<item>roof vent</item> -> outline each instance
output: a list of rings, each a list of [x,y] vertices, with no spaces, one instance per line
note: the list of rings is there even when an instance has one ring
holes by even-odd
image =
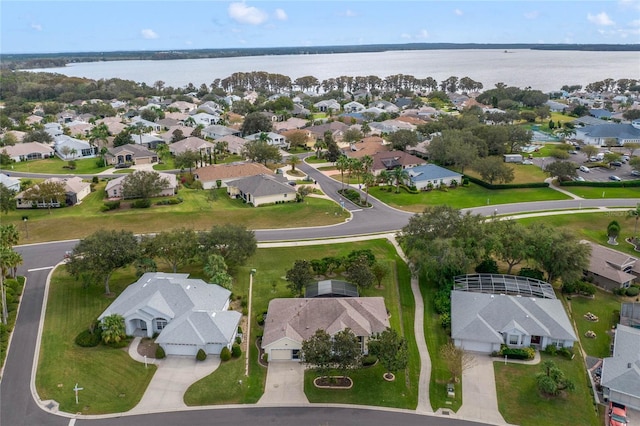
[[[630,368],[628,369],[632,368],[632,363],[628,363],[627,366],[627,368]]]

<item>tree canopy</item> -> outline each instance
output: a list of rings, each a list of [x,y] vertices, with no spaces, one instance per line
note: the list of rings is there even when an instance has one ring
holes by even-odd
[[[313,276],[310,262],[303,260],[296,260],[292,268],[286,271],[286,279],[288,283],[287,286],[294,295],[302,295],[305,287],[313,281]]]
[[[220,254],[224,259],[226,264],[230,271],[234,271],[237,267],[243,265],[248,258],[254,254],[257,248],[257,243],[254,232],[241,225],[229,224],[227,225],[217,225],[213,227],[208,231],[199,233],[198,238],[201,254],[203,261],[207,261],[209,254]]]
[[[385,368],[387,372],[394,373],[405,368],[408,363],[408,352],[406,340],[393,329],[387,328],[386,330],[372,338],[368,343],[369,352],[373,355],[377,356],[380,361]]]
[[[245,143],[242,152],[245,157],[252,161],[261,163],[266,166],[268,162],[278,162],[282,160],[282,156],[278,147],[274,145],[269,144],[269,142],[264,140],[256,139]]]
[[[158,195],[170,185],[168,180],[160,176],[159,172],[151,171],[139,170],[129,174],[124,179],[122,185],[122,196],[126,199],[132,199],[139,198],[145,200]]]

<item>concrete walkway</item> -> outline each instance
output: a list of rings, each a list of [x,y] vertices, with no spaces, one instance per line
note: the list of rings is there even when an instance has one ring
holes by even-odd
[[[184,394],[191,384],[210,374],[218,368],[221,360],[216,356],[208,356],[205,361],[196,361],[194,356],[169,356],[161,360],[146,360],[150,364],[155,364],[157,369],[141,400],[129,413],[138,414],[183,409],[187,407],[183,400]],[[129,355],[137,361],[144,362],[144,358],[137,353],[137,347],[141,339],[137,336],[129,347]]]
[[[544,182],[548,183],[549,184],[549,188],[555,190],[564,194],[574,199],[579,200],[583,199],[583,198],[566,190],[561,188],[558,186],[553,184],[553,178],[546,178]]]
[[[290,361],[273,361],[269,363],[265,388],[265,392],[258,402],[258,405],[284,405],[288,406],[309,404],[308,400],[304,392],[304,364],[300,362]]]

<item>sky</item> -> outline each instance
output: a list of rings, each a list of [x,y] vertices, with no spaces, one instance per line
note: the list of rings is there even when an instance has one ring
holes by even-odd
[[[298,0],[294,1],[237,1],[201,0],[191,1],[157,0],[128,1],[124,0],[101,1],[85,0],[59,1],[1,0],[0,5],[0,53],[37,53],[199,49],[421,43],[529,43],[640,44],[640,0],[624,0],[592,1],[585,0],[559,1],[544,0],[462,1],[449,0],[379,1]]]

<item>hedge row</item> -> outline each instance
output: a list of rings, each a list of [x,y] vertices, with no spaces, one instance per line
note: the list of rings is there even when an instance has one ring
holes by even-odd
[[[488,189],[505,189],[528,188],[540,188],[547,187],[550,185],[546,182],[536,182],[516,184],[491,184],[480,179],[470,176],[465,176],[465,179],[468,179],[469,181]]]
[[[562,186],[572,186],[595,187],[615,187],[613,188],[622,187],[640,187],[640,180],[633,180],[631,181],[618,181],[596,182],[568,181],[559,183]]]

